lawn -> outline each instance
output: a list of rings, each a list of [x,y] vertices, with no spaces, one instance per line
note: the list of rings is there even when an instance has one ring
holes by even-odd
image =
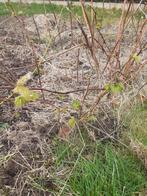
[[[80,6],[75,6],[71,5],[69,6],[70,10],[69,12],[69,10],[67,6],[57,5],[53,4],[48,4],[42,5],[44,4],[38,4],[34,3],[28,4],[8,3],[4,4],[5,3],[0,3],[0,15],[13,15],[11,14],[30,16],[36,14],[52,13],[59,14],[64,17],[66,17],[70,15],[70,12],[74,15],[76,15],[80,17],[82,16],[82,10]],[[121,14],[121,12],[120,10],[112,9],[106,9],[96,8],[95,10],[97,18],[98,19],[103,19],[110,22],[118,20]],[[87,10],[90,14],[90,7],[87,6]]]

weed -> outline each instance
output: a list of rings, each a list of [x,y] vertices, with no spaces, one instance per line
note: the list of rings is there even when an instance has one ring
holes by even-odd
[[[130,137],[135,140],[137,140],[145,145],[147,145],[147,104],[142,105],[138,104],[136,106],[132,106],[134,107],[128,112],[128,115],[125,115],[124,120],[127,127],[127,133],[128,137]]]
[[[87,195],[85,196],[93,195],[97,195],[118,196],[122,195],[125,196],[129,196],[136,192],[140,192],[143,188],[146,189],[147,187],[147,177],[145,174],[141,163],[134,158],[127,150],[123,149],[115,148],[110,143],[105,145],[100,143],[95,143],[87,143],[81,156],[77,164],[70,177],[65,190],[64,195],[69,191],[73,193],[73,195]],[[57,157],[58,163],[58,168],[62,169],[63,168],[72,168],[81,149],[76,146],[78,145],[72,145],[65,142],[58,142],[58,148],[56,148]]]
[[[122,155],[122,152],[117,152],[113,150],[111,146],[106,146],[104,150],[104,156],[101,157],[100,154],[97,154],[94,160],[88,160],[82,159],[77,166],[77,167],[72,175],[69,183],[71,187],[77,194],[82,195],[97,195],[118,196],[122,195],[126,196],[131,196],[134,192],[142,190],[140,189],[146,187],[147,187],[146,178],[145,174],[141,168],[133,158],[132,156],[128,155]]]

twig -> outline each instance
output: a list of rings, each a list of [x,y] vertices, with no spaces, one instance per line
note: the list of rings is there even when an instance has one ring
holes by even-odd
[[[68,91],[62,92],[64,91],[57,91],[41,88],[35,88],[33,87],[29,89],[37,91],[43,91],[55,94],[64,94],[62,95],[66,94],[65,95],[67,94],[80,92],[87,91],[87,88],[79,89]],[[94,87],[89,87],[88,90],[93,91],[98,91],[96,90],[103,91],[106,89],[102,88]]]

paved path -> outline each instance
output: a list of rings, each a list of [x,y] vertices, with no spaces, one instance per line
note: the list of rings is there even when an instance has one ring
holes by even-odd
[[[107,9],[109,9],[114,8],[114,7],[118,9],[122,8],[123,4],[121,3],[103,3],[95,2],[93,3],[94,7],[103,8],[103,7]],[[12,2],[20,2],[20,1],[24,3],[37,3],[41,4],[42,3],[47,3],[45,4],[49,3],[49,0],[9,0]],[[50,1],[53,3],[58,5],[62,5],[66,6],[67,5],[67,1]],[[72,2],[74,6],[75,5],[80,5],[80,2]],[[140,4],[134,4],[134,8],[137,9],[139,5]],[[8,0],[0,0],[0,2],[8,2]],[[89,5],[90,5],[90,2],[87,2],[84,4]],[[141,6],[142,7],[144,7],[143,3]],[[126,6],[127,8],[127,5]]]

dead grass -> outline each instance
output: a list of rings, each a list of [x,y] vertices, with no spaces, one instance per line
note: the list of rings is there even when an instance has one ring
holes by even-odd
[[[1,90],[2,100],[0,108],[3,115],[1,118],[3,122],[8,122],[9,126],[4,128],[1,132],[0,147],[1,151],[0,168],[0,187],[2,194],[13,195],[63,195],[75,195],[86,194],[85,189],[90,194],[104,194],[109,192],[113,195],[117,196],[122,194],[127,196],[136,192],[142,193],[146,192],[146,177],[142,164],[129,154],[127,154],[130,149],[142,160],[146,152],[143,147],[146,134],[146,124],[144,121],[146,114],[145,108],[143,111],[138,110],[129,116],[125,115],[128,122],[126,141],[121,139],[124,128],[122,122],[122,113],[125,109],[126,102],[128,106],[135,105],[133,101],[140,93],[140,89],[145,86],[142,71],[145,67],[146,63],[146,20],[142,18],[138,21],[134,15],[129,14],[134,12],[131,2],[127,11],[123,10],[119,23],[103,26],[92,7],[88,9],[81,3],[82,20],[69,9],[69,20],[54,13],[50,15],[39,15],[28,17],[22,16],[22,13],[14,12],[12,16],[2,21],[3,29],[1,32],[2,50],[2,63],[0,77],[2,84]],[[28,82],[27,87],[34,91],[40,92],[40,99],[35,102],[31,102],[19,109],[13,106],[15,94],[9,96],[14,88],[19,77],[27,73],[29,69],[33,74],[33,81]],[[9,5],[12,14],[15,4]],[[82,180],[78,181],[81,174],[82,172]],[[109,14],[109,10],[106,18],[108,21]],[[105,16],[105,14],[100,13],[100,16]],[[13,17],[14,23],[10,23]],[[34,6],[32,9],[39,9]],[[127,122],[123,121],[126,127]],[[17,61],[13,61],[16,56]],[[95,182],[98,186],[93,186]],[[99,177],[94,174],[99,174]],[[3,25],[10,20],[10,22]]]

